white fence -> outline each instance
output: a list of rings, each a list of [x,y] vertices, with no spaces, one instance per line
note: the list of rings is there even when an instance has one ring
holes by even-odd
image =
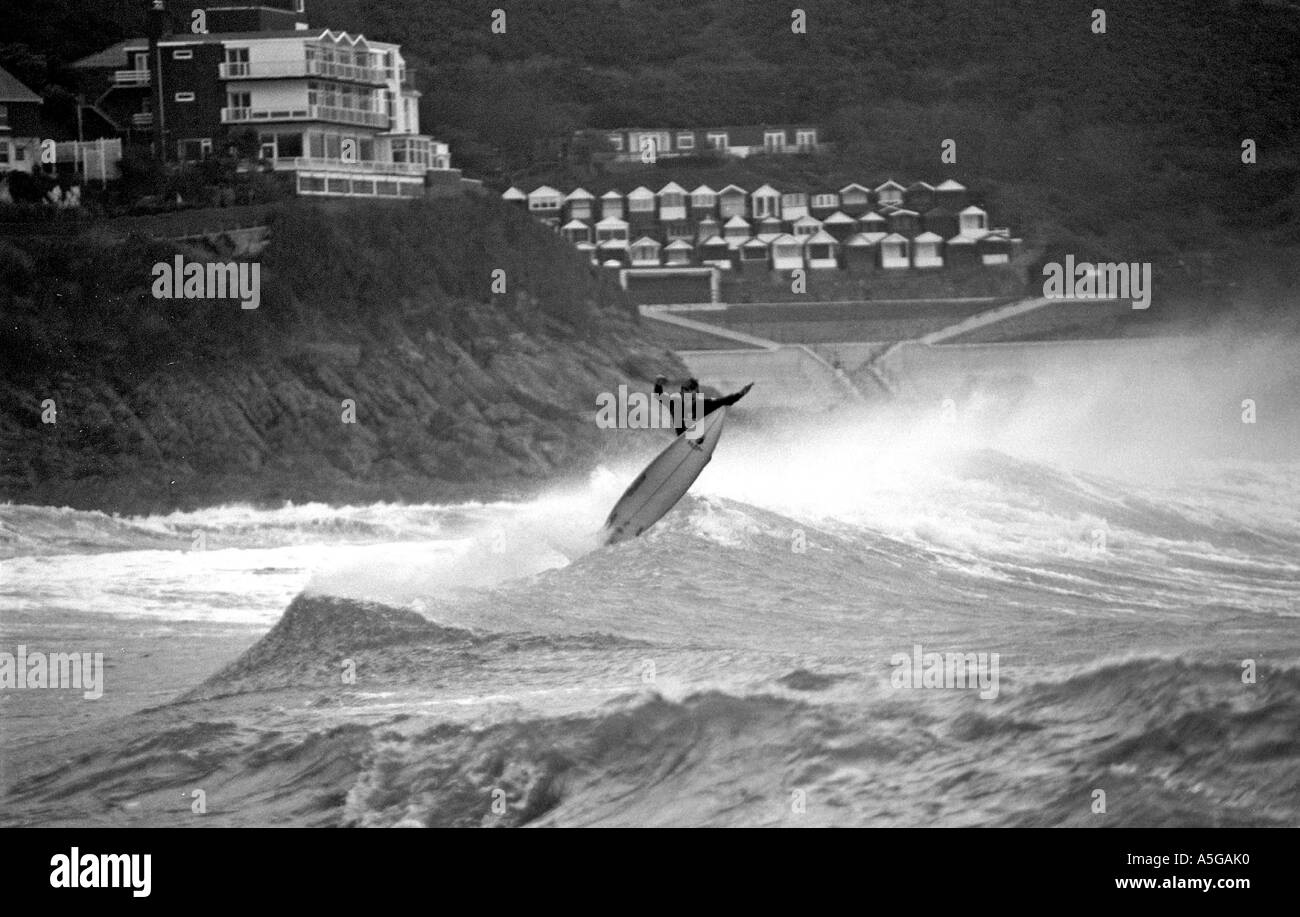
[[[87,180],[117,180],[120,176],[119,163],[122,157],[122,139],[105,139],[94,141],[69,141],[56,144],[56,157],[59,164],[73,163],[76,171],[83,174]]]

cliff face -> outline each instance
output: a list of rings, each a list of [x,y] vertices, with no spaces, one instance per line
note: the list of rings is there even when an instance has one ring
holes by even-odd
[[[439,500],[520,492],[564,474],[582,473],[603,458],[634,445],[636,435],[597,430],[592,418],[596,394],[623,383],[647,388],[656,372],[682,373],[673,356],[649,342],[622,298],[557,237],[493,202],[467,200],[388,207],[292,207],[277,215],[262,263],[262,305],[243,311],[236,300],[157,300],[150,295],[151,264],[173,258],[177,249],[142,241],[119,246],[88,239],[0,243],[0,346],[5,356],[0,378],[0,499],[130,512],[160,511],[225,502]],[[182,250],[188,261],[213,254]]]

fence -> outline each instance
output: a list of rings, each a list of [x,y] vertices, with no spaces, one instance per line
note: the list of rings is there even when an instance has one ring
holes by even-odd
[[[59,165],[72,163],[75,171],[84,175],[85,179],[106,181],[120,178],[119,164],[122,157],[122,139],[117,138],[109,140],[105,139],[94,141],[68,141],[55,144],[56,161]]]

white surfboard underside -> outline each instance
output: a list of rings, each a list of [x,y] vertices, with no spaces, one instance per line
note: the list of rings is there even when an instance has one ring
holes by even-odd
[[[602,534],[604,544],[608,545],[639,536],[667,513],[687,491],[710,461],[721,434],[726,411],[725,406],[711,413],[668,445],[641,473],[631,484],[611,511]]]

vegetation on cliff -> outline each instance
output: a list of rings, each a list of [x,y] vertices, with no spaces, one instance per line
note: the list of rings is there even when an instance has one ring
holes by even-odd
[[[589,467],[618,441],[591,421],[595,394],[625,382],[646,385],[657,371],[681,371],[671,356],[648,342],[617,287],[593,271],[575,251],[527,217],[490,200],[462,199],[379,206],[286,205],[274,215],[271,245],[261,254],[261,306],[244,311],[237,300],[167,300],[151,295],[154,263],[214,257],[214,253],[141,240],[117,244],[87,236],[0,240],[0,349],[6,356],[0,380],[0,499],[141,511],[225,501],[432,499],[524,489],[541,479]],[[505,292],[493,292],[493,271],[504,271]],[[355,405],[355,423],[343,422],[349,402]],[[57,422],[46,423],[49,399]]]

